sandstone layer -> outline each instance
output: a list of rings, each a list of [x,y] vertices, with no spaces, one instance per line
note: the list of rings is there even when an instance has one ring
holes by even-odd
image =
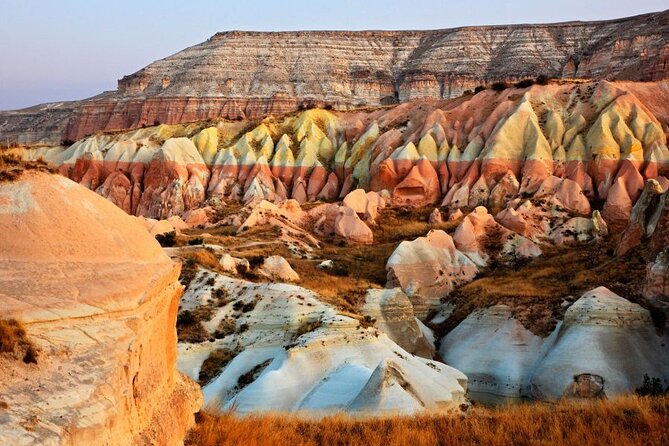
[[[0,443],[16,445],[40,444],[69,445],[73,444],[136,445],[154,444],[179,445],[201,404],[201,393],[194,383],[176,371],[176,315],[182,288],[178,282],[179,266],[170,260],[144,228],[108,201],[62,176],[31,172],[12,182],[0,183],[0,318],[17,318],[23,322],[30,337],[41,349],[37,365],[26,365],[0,357],[0,393],[8,406],[0,419]]]
[[[669,71],[669,13],[665,11],[621,19],[596,22],[575,22],[539,25],[511,25],[468,27],[429,31],[305,31],[270,33],[234,31],[218,33],[205,42],[169,56],[119,80],[118,89],[83,101],[46,104],[23,110],[0,114],[0,136],[22,144],[45,143],[54,144],[64,140],[75,140],[102,130],[122,130],[160,122],[171,124],[218,118],[250,118],[293,111],[301,107],[327,104],[339,109],[393,104],[419,98],[453,98],[479,85],[543,75],[560,78],[618,79],[647,81],[665,79]]]

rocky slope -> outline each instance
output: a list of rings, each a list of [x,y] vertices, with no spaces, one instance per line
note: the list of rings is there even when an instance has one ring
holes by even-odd
[[[383,307],[387,314],[374,313],[384,330],[379,330],[322,302],[318,295],[302,287],[280,283],[253,283],[200,268],[190,283],[181,303],[181,321],[205,314],[192,325],[201,324],[202,333],[199,339],[191,335],[180,342],[179,369],[202,382],[206,402],[243,413],[258,411],[297,412],[312,417],[344,411],[353,415],[407,414],[458,410],[459,404],[465,404],[466,377],[454,368],[431,360],[432,342],[426,341],[416,321],[410,304],[405,295],[403,308],[388,304],[382,293],[373,293],[368,300],[370,307],[376,304]],[[413,351],[428,354],[428,359],[413,355],[392,340],[389,336]],[[208,371],[217,356],[224,358],[215,371]],[[171,250],[177,256],[180,250]]]
[[[30,338],[40,349],[37,364],[24,364],[0,354],[0,392],[4,405],[0,419],[0,443],[13,445],[44,444],[62,445],[71,444],[137,445],[154,444],[176,445],[181,443],[201,403],[201,393],[194,383],[176,371],[176,334],[174,326],[182,288],[178,281],[179,267],[164,254],[157,243],[139,224],[101,197],[63,177],[46,173],[25,172],[18,180],[0,183],[0,318],[15,318],[23,322]]]
[[[482,84],[544,75],[561,78],[619,79],[648,81],[665,79],[669,73],[669,11],[603,22],[575,22],[544,25],[513,25],[468,27],[430,31],[299,32],[267,33],[231,31],[217,34],[205,42],[158,61],[119,81],[118,89],[84,101],[48,104],[19,111],[0,113],[0,137],[21,144],[47,143],[56,144],[63,140],[75,140],[102,130],[122,130],[160,122],[170,124],[218,118],[256,117],[293,111],[304,105],[329,104],[338,109],[392,104],[418,98],[453,98]]]

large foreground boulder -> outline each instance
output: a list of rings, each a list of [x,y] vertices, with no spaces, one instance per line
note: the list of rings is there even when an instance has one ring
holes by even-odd
[[[176,445],[181,443],[201,403],[201,393],[193,382],[176,371],[176,315],[182,288],[178,281],[180,267],[165,255],[153,237],[135,220],[104,198],[63,177],[29,171],[16,181],[0,184],[0,318],[14,318],[22,321],[31,339],[41,351],[36,364],[28,365],[0,355],[0,395],[7,406],[0,417],[0,444],[25,444]]]

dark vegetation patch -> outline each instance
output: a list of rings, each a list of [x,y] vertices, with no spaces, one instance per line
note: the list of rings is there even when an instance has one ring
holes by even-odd
[[[177,317],[177,330],[178,340],[181,342],[194,343],[198,343],[210,340],[210,336],[202,323],[211,320],[214,315],[214,309],[207,305],[203,305],[193,310],[185,310],[180,312]]]
[[[175,246],[176,242],[176,233],[175,231],[171,231],[166,233],[161,234],[157,234],[155,237],[161,246],[162,247],[171,247]]]
[[[198,377],[198,381],[201,386],[204,386],[210,382],[219,375],[224,368],[231,362],[240,351],[236,349],[221,348],[212,351],[202,365]]]
[[[247,372],[243,374],[238,377],[237,386],[240,390],[252,383],[272,361],[272,359],[269,359],[257,365]]]

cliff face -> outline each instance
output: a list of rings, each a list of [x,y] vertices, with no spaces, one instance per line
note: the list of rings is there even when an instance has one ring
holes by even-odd
[[[86,444],[115,445],[182,444],[187,430],[194,421],[193,413],[200,408],[202,397],[197,385],[176,371],[177,340],[175,327],[177,310],[182,288],[178,281],[179,267],[166,256],[152,237],[138,224],[106,200],[65,178],[45,173],[25,173],[18,181],[0,183],[0,243],[4,250],[0,263],[0,318],[15,318],[22,321],[31,339],[41,350],[36,365],[29,365],[0,356],[0,393],[8,406],[0,419],[0,444],[44,444],[63,445]]]
[[[669,11],[604,22],[576,22],[546,25],[517,25],[470,27],[430,31],[296,32],[229,32],[217,34],[205,42],[158,61],[119,81],[118,90],[83,101],[47,105],[19,111],[0,113],[0,135],[21,144],[47,143],[54,144],[66,139],[75,140],[100,130],[121,130],[155,123],[178,123],[222,117],[229,118],[254,117],[291,111],[301,106],[329,104],[338,109],[385,105],[421,98],[453,98],[483,83],[513,80],[545,74],[550,77],[643,80],[663,80],[669,73]]]

